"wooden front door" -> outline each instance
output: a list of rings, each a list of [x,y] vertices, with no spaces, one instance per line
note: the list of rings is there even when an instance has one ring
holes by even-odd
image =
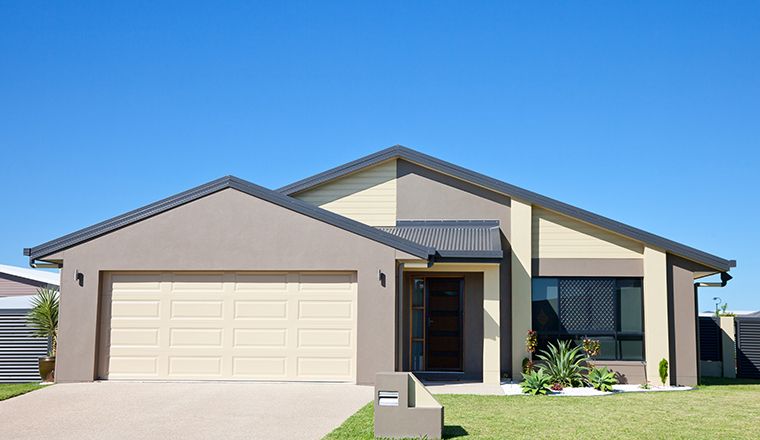
[[[413,278],[412,283],[412,363],[412,371],[463,371],[463,277],[418,276]]]

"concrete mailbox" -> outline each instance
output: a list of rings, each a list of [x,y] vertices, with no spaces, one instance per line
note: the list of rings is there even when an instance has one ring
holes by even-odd
[[[438,439],[442,438],[444,418],[444,408],[412,373],[398,372],[396,373],[380,373],[376,374],[374,405],[374,433],[376,437],[393,438],[414,438],[419,437],[431,439]]]

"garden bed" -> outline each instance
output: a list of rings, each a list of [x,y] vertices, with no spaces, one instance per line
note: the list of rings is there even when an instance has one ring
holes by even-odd
[[[639,385],[635,384],[619,384],[613,386],[613,391],[609,392],[603,392],[590,387],[569,387],[565,388],[560,391],[552,391],[547,394],[549,396],[558,396],[581,397],[599,396],[623,393],[656,392],[671,391],[685,391],[692,390],[692,387],[684,386],[651,386],[648,388],[643,388]],[[509,382],[501,385],[505,395],[509,396],[516,395],[525,395],[519,383],[513,383]]]

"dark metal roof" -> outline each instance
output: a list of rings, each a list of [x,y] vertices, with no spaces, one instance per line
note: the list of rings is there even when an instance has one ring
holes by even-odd
[[[434,248],[439,256],[443,258],[460,258],[499,259],[503,258],[498,220],[457,220],[435,221],[422,220],[418,221],[398,221],[396,227],[381,227],[377,228],[420,245]]]
[[[333,179],[356,172],[364,168],[392,159],[403,159],[444,174],[449,175],[515,198],[583,221],[647,244],[720,271],[727,271],[736,266],[736,260],[728,260],[605,217],[490,177],[399,145],[396,145],[283,187],[277,191],[287,195],[293,195],[322,184]]]
[[[24,254],[30,257],[30,265],[36,260],[95,238],[214,193],[228,188],[232,188],[326,223],[424,259],[429,259],[436,252],[431,248],[409,241],[397,236],[312,205],[233,176],[226,176],[135,210],[31,248],[24,249]]]

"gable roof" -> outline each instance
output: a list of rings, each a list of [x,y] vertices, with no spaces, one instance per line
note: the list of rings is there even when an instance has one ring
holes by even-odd
[[[231,188],[307,216],[424,259],[429,259],[436,254],[434,249],[409,241],[386,232],[301,201],[233,176],[226,176],[102,222],[31,248],[24,249],[24,254],[30,257],[30,266],[37,259],[41,259],[54,253],[77,245],[116,230],[225,189]]]
[[[515,198],[571,217],[644,243],[720,271],[727,271],[736,266],[736,260],[728,260],[671,240],[591,212],[493,178],[439,159],[400,145],[396,145],[318,174],[282,187],[278,191],[289,196],[300,193],[335,179],[392,159],[402,159],[433,170]]]

